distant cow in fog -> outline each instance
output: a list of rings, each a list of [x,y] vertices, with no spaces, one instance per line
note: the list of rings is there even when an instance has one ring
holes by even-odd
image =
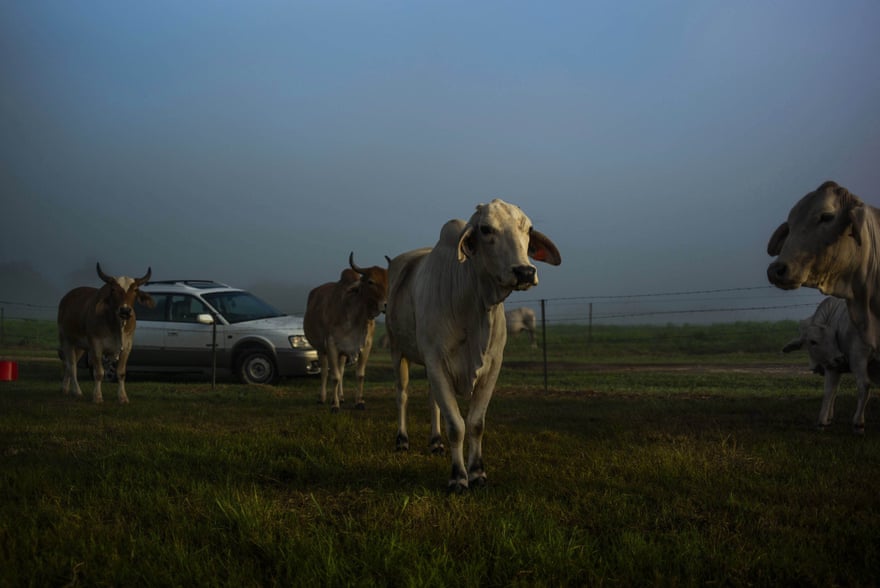
[[[352,251],[349,260],[350,269],[343,270],[339,281],[326,283],[313,289],[309,294],[304,319],[304,332],[311,345],[317,350],[321,364],[321,384],[320,403],[326,402],[328,371],[333,373],[334,386],[331,410],[337,412],[344,397],[342,381],[344,368],[347,361],[357,361],[356,373],[358,385],[356,407],[364,408],[363,391],[366,365],[372,346],[375,327],[375,318],[384,310],[387,292],[387,269],[376,266],[362,268],[354,264]]]
[[[835,397],[842,373],[852,372],[856,380],[859,394],[857,406],[852,423],[854,432],[864,433],[864,416],[870,388],[872,370],[875,381],[880,373],[880,365],[871,361],[871,349],[861,338],[847,311],[846,301],[835,298],[827,298],[821,302],[812,316],[802,321],[799,326],[799,336],[788,343],[782,350],[786,353],[806,347],[810,360],[810,366],[813,371],[824,375],[824,396],[818,419],[818,428],[823,429],[829,425],[833,417]]]
[[[519,307],[505,312],[505,316],[508,334],[514,336],[523,331],[527,332],[529,337],[530,343],[533,348],[537,347],[536,338],[536,318],[535,313],[531,308],[525,307]]]
[[[94,375],[95,384],[93,398],[95,404],[103,401],[101,383],[104,377],[103,359],[105,355],[117,360],[118,397],[119,403],[129,403],[125,388],[127,360],[132,348],[136,324],[134,306],[136,302],[152,308],[155,304],[151,296],[138,289],[152,276],[150,267],[143,277],[136,279],[124,276],[114,277],[104,274],[99,263],[96,267],[98,275],[105,283],[100,289],[89,287],[78,287],[67,293],[60,301],[57,320],[59,332],[60,350],[65,367],[61,391],[68,395],[72,381],[75,395],[81,398],[82,394],[77,378],[77,363],[87,350]]]

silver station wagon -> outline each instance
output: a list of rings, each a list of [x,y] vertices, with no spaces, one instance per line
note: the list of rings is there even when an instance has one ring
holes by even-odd
[[[249,292],[212,281],[202,280],[151,281],[140,288],[152,296],[156,304],[154,308],[136,306],[137,327],[127,368],[129,373],[156,372],[193,373],[211,373],[213,361],[212,346],[215,335],[217,348],[216,361],[218,375],[233,375],[243,383],[269,384],[277,382],[280,377],[315,374],[320,372],[317,353],[309,344],[304,335],[302,318],[285,314]]]

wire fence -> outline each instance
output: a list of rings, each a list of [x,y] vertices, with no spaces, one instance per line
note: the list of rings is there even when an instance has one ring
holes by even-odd
[[[531,307],[540,319],[542,302],[546,324],[612,324],[719,322],[753,321],[758,322],[796,319],[808,316],[824,297],[815,290],[804,289],[793,292],[783,292],[769,285],[761,286],[622,294],[564,296],[540,299],[524,298],[516,292],[504,303],[507,309],[523,306]],[[38,304],[19,300],[0,300],[0,318],[13,319],[56,320],[57,305]]]
[[[539,329],[568,324],[588,326],[592,336],[592,326],[671,325],[733,323],[759,323],[801,319],[810,316],[823,297],[817,290],[803,289],[792,292],[784,292],[766,284],[759,286],[636,293],[566,296],[531,300],[516,291],[505,303],[506,309],[529,306],[535,313]],[[0,299],[0,344],[9,343],[7,335],[7,320],[55,321],[58,306],[20,300]]]
[[[692,323],[724,323],[744,321],[757,322],[800,319],[811,314],[824,297],[815,290],[806,289],[793,292],[784,292],[770,286],[756,286],[703,290],[656,292],[635,294],[576,296],[544,299],[544,320],[549,324],[580,324],[623,325],[669,323],[675,324]],[[514,297],[505,304],[507,308],[526,306],[533,309],[540,319],[542,299],[518,299]]]

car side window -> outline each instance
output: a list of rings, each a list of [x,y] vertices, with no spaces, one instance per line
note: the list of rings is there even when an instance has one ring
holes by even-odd
[[[150,294],[156,305],[152,308],[140,304],[136,306],[136,316],[138,321],[167,321],[167,304],[169,296],[164,294]]]
[[[198,314],[204,314],[210,312],[207,306],[202,301],[195,297],[187,295],[171,295],[170,300],[171,322],[177,322],[198,323]]]

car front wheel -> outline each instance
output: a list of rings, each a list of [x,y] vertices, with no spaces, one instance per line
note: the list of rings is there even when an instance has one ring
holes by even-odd
[[[262,350],[253,350],[251,351],[246,351],[239,362],[237,371],[239,379],[242,383],[249,384],[273,384],[278,380],[277,370],[273,359],[270,354]]]

